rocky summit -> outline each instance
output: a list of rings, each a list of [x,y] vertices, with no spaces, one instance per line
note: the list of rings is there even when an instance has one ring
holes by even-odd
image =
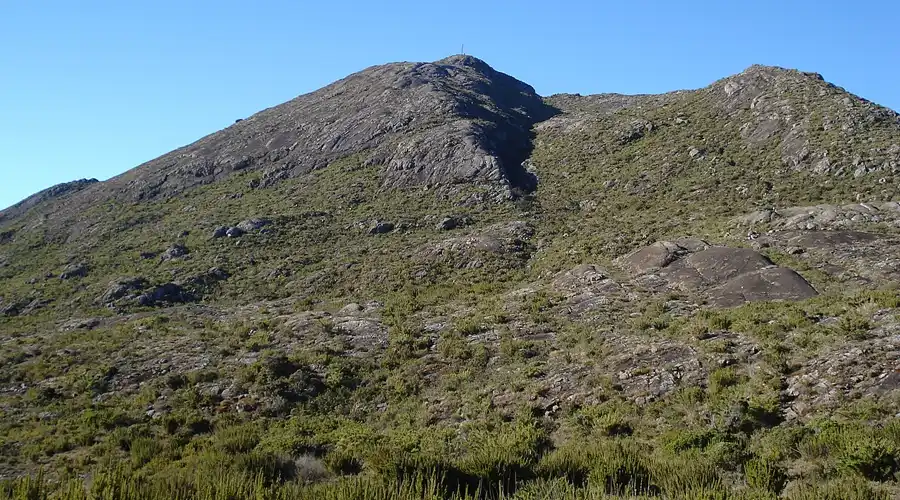
[[[469,55],[432,62],[378,65],[253,116],[106,181],[82,180],[54,186],[0,212],[0,494],[12,498],[791,498],[898,498],[900,488],[900,115],[854,95],[812,73],[759,65],[701,88],[658,95],[538,95],[532,87]]]

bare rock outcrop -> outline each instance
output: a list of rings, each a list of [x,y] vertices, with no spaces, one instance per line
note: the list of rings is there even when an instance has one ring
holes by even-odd
[[[583,264],[558,274],[551,283],[552,289],[566,297],[567,313],[577,316],[582,316],[607,304],[624,294],[625,288],[610,276],[607,270],[595,264]]]
[[[686,255],[693,251],[701,251],[709,246],[701,240],[693,239],[682,239],[674,241],[660,241],[631,253],[621,260],[624,266],[637,275],[664,268],[682,256]]]
[[[754,227],[763,227],[773,230],[831,230],[846,229],[866,223],[883,223],[896,227],[900,227],[900,203],[893,201],[888,202],[872,202],[841,205],[823,205],[775,208],[757,211],[735,218],[734,222],[739,226]]]
[[[48,200],[61,198],[94,185],[100,182],[96,179],[81,179],[74,181],[65,183],[61,183],[41,191],[12,206],[0,211],[0,223],[4,221],[23,214],[33,207]],[[0,234],[0,242],[3,242],[3,238]]]
[[[814,296],[818,293],[805,279],[791,269],[776,266],[766,257],[751,249],[715,246],[703,248],[704,243],[697,240],[677,240],[681,242],[663,241],[640,249],[620,259],[620,263],[634,274],[638,282],[655,289],[676,289],[688,292],[698,292],[707,297],[711,304],[726,307],[748,302],[764,300],[800,300]]]
[[[460,182],[484,183],[502,189],[533,187],[533,180],[522,174],[520,165],[530,150],[530,126],[552,114],[552,109],[526,84],[491,68],[484,62],[470,56],[454,56],[432,63],[396,63],[368,68],[321,89],[256,114],[208,137],[143,165],[110,181],[110,186],[132,199],[164,197],[246,170],[262,171],[262,186],[323,167],[336,160],[359,153],[364,163],[384,165],[383,181],[385,186],[444,185]]]
[[[506,223],[498,223],[462,236],[449,238],[420,250],[418,259],[428,262],[448,262],[458,268],[475,268],[484,266],[487,261],[494,260],[500,260],[513,265],[522,265],[530,256],[533,249],[530,240],[534,234],[534,229],[531,224],[523,221],[513,221]]]

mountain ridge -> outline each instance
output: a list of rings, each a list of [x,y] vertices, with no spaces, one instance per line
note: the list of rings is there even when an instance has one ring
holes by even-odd
[[[560,94],[542,98],[531,87],[472,58],[452,57],[439,62],[377,65],[319,90],[262,112],[105,182],[78,181],[38,193],[0,217],[0,493],[78,500],[129,491],[135,500],[173,498],[600,498],[628,493],[646,498],[885,499],[900,496],[900,254],[900,125],[896,113],[854,96],[810,73],[756,66],[696,90],[637,96]]]
[[[634,94],[602,93],[583,96],[579,94],[556,94],[541,98],[548,102],[563,102],[568,98],[595,100],[618,100],[622,102],[631,102],[642,99],[661,100],[669,96],[676,96],[722,86],[723,90],[735,81],[746,77],[770,79],[787,76],[799,76],[822,82],[840,91],[844,90],[825,81],[821,74],[774,66],[753,64],[741,72],[721,79],[702,89],[677,90],[659,94]],[[173,162],[168,159],[175,155],[198,155],[188,152],[199,144],[227,132],[248,119],[240,119],[234,124],[221,130],[213,132],[194,142],[132,168],[103,182],[112,186],[113,196],[120,196],[124,193],[133,200],[150,197],[169,180],[165,174],[162,179],[142,180],[138,170],[156,168],[162,162]],[[251,115],[250,119],[259,115],[276,112],[280,108],[317,93],[326,93],[333,87],[341,83],[363,78],[368,74],[392,68],[404,68],[414,71],[428,65],[458,66],[473,69],[489,77],[510,78],[504,74],[496,71],[485,62],[472,56],[455,55],[430,63],[400,62],[371,66],[315,91],[301,95],[289,101],[271,107]],[[195,176],[202,179],[208,174],[213,178],[198,181],[202,183],[211,182],[228,174],[227,170],[242,170],[258,159],[242,155],[238,158],[206,159],[200,154],[198,169],[193,172]],[[265,175],[274,180],[291,174],[292,169],[271,165]],[[514,85],[522,85],[523,92],[537,96],[532,87],[526,83],[513,79]],[[525,175],[523,186],[527,188],[531,182],[517,165],[510,165],[510,169],[520,176]],[[900,115],[887,108],[875,105],[888,116],[900,123]],[[544,117],[539,112],[533,124],[544,121],[554,113],[549,109],[543,109]],[[284,153],[275,148],[265,152],[268,157],[279,159]],[[0,220],[10,219],[11,206],[0,210]],[[497,182],[497,167],[487,173],[487,179]],[[69,183],[63,182],[47,189],[51,190],[61,188]],[[864,98],[853,96],[862,103],[869,104]],[[397,168],[403,170],[403,162],[399,160]],[[191,170],[191,162],[181,169]],[[381,156],[371,161],[386,161]],[[275,145],[270,141],[266,145],[267,149]],[[182,189],[196,184],[188,182]],[[404,82],[397,82],[401,87]],[[315,165],[321,160],[314,160]],[[123,182],[125,186],[117,185]]]

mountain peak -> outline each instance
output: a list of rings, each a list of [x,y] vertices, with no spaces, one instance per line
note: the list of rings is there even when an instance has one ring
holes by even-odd
[[[494,71],[492,67],[484,61],[474,56],[463,54],[457,54],[435,61],[435,64],[443,65],[462,66],[474,68],[482,71],[487,70]]]
[[[737,75],[733,76],[744,76],[765,75],[774,77],[781,76],[799,76],[806,77],[820,81],[824,81],[824,78],[821,74],[813,72],[806,72],[791,68],[771,65],[753,64]]]
[[[139,166],[103,184],[103,192],[93,202],[105,197],[135,200],[168,198],[205,184],[213,183],[240,172],[258,172],[260,188],[323,168],[343,158],[357,156],[364,164],[380,166],[383,187],[437,186],[449,189],[461,184],[485,185],[494,199],[508,198],[515,189],[530,190],[533,184],[520,165],[530,152],[530,126],[552,114],[550,109],[529,85],[494,69],[474,56],[456,55],[431,63],[398,63],[371,67],[313,92],[258,113],[184,147]]]

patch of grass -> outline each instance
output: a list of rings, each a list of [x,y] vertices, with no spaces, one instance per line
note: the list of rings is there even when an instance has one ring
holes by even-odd
[[[740,382],[740,378],[733,367],[718,368],[709,374],[709,390],[714,396],[722,393],[727,389],[736,385]]]
[[[744,475],[747,485],[753,489],[775,494],[779,494],[784,487],[787,480],[786,472],[774,462],[766,459],[757,459],[750,460],[744,464]]]
[[[848,313],[840,318],[837,326],[842,334],[853,340],[864,340],[868,335],[869,330],[872,328],[870,321],[859,313]]]

